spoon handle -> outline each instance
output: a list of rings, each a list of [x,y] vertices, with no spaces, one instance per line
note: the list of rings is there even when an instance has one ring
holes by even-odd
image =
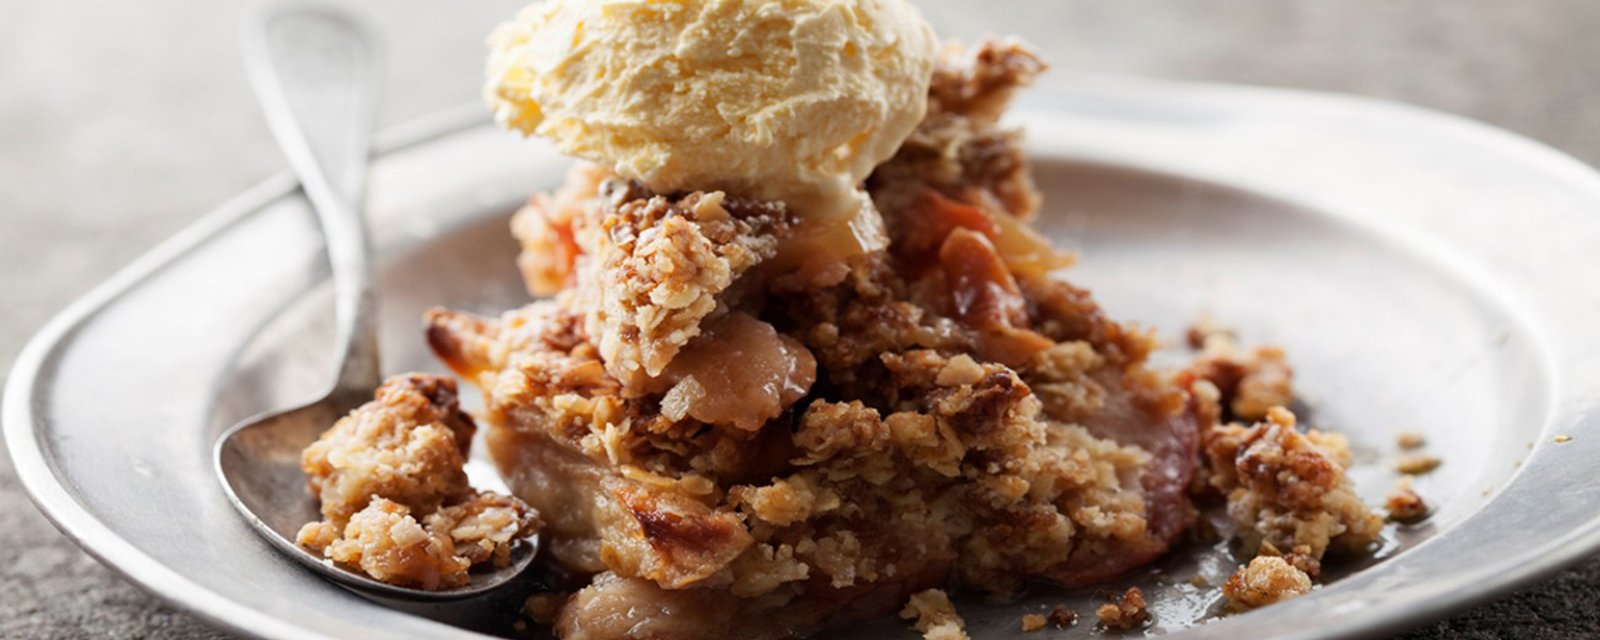
[[[371,246],[362,213],[370,140],[378,94],[379,50],[369,31],[355,18],[327,7],[297,5],[267,5],[245,26],[242,44],[247,69],[270,128],[315,211],[325,238],[335,288],[340,368],[333,391],[368,393],[380,382]]]

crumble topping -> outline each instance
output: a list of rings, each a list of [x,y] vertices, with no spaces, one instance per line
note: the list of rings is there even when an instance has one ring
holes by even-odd
[[[970,640],[965,631],[965,623],[944,591],[939,589],[930,589],[913,595],[899,614],[903,619],[913,619],[915,629],[923,634],[924,640]]]
[[[1150,618],[1143,592],[1137,587],[1130,587],[1119,596],[1114,595],[1109,598],[1109,602],[1098,607],[1095,612],[1100,623],[1104,628],[1112,630],[1130,630],[1144,625]]]
[[[1214,427],[1206,433],[1204,448],[1211,467],[1210,485],[1226,496],[1228,513],[1239,530],[1235,533],[1251,547],[1266,542],[1278,548],[1308,547],[1310,557],[1319,559],[1331,548],[1352,552],[1366,549],[1379,535],[1383,521],[1368,508],[1355,493],[1344,473],[1350,462],[1347,442],[1342,436],[1311,430],[1303,433],[1295,429],[1295,415],[1279,406],[1268,411],[1267,421],[1248,426],[1233,424]]]
[[[1268,411],[1273,407],[1290,407],[1293,401],[1292,373],[1281,348],[1267,346],[1245,351],[1237,347],[1230,331],[1214,328],[1206,332],[1200,342],[1202,351],[1188,368],[1188,375],[1205,380],[1217,388],[1226,419],[1252,422],[1266,419]]]
[[[723,295],[738,295],[729,289],[742,274],[773,255],[794,222],[782,204],[730,197],[722,192],[696,192],[670,199],[592,166],[576,170],[571,181],[552,198],[537,198],[514,217],[513,230],[524,244],[522,263],[532,291],[563,294],[571,308],[583,310],[587,332],[595,338],[608,372],[632,388],[642,388],[661,374],[690,340],[701,334],[703,321],[728,311]],[[572,286],[553,290],[552,284]]]
[[[1263,555],[1255,558],[1235,572],[1224,584],[1222,589],[1231,606],[1239,611],[1268,605],[1309,593],[1312,587],[1311,576],[1282,557]]]
[[[375,399],[342,418],[302,453],[302,463],[311,491],[319,498],[323,521],[305,524],[297,534],[297,543],[340,563],[358,568],[375,579],[400,586],[432,590],[462,587],[469,582],[468,569],[477,564],[507,565],[513,543],[532,534],[537,527],[537,514],[516,498],[471,489],[462,466],[476,426],[458,406],[453,380],[411,373],[389,379],[376,391]]]
[[[1407,476],[1400,479],[1387,495],[1385,505],[1389,520],[1404,523],[1413,523],[1424,519],[1431,514],[1431,509],[1423,499],[1412,487],[1412,476]]]

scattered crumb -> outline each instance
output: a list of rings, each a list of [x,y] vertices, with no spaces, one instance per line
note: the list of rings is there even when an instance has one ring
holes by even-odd
[[[1198,575],[1194,575],[1188,581],[1188,583],[1193,586],[1199,588],[1207,588],[1211,586],[1211,584],[1205,577]]]
[[[1222,590],[1232,607],[1242,611],[1272,604],[1293,598],[1309,592],[1312,585],[1310,576],[1282,557],[1262,555],[1257,557],[1234,573],[1223,585]]]
[[[1432,471],[1442,464],[1442,460],[1436,456],[1414,455],[1402,458],[1395,467],[1398,472],[1410,475],[1424,474]]]
[[[554,593],[540,593],[529,596],[525,601],[523,609],[528,617],[538,623],[548,625],[554,621],[565,599],[565,595]]]
[[[1209,344],[1215,347],[1231,347],[1236,340],[1236,335],[1233,330],[1222,325],[1209,316],[1203,316],[1186,330],[1185,337],[1187,345],[1192,349],[1199,350],[1206,349]]]
[[[964,630],[965,624],[945,592],[939,589],[929,589],[913,595],[899,615],[904,619],[915,619],[914,626],[917,631],[922,632],[925,640],[971,640]]]
[[[1059,629],[1064,629],[1070,627],[1075,624],[1077,616],[1076,612],[1063,607],[1057,606],[1049,613],[1048,618],[1049,622]]]
[[[1096,613],[1101,625],[1108,629],[1125,630],[1140,626],[1149,619],[1143,592],[1137,587],[1129,587],[1121,597],[1112,597],[1108,603],[1097,608]]]
[[[1426,444],[1425,437],[1421,434],[1414,432],[1403,432],[1397,435],[1396,442],[1401,449],[1410,450],[1420,448]]]
[[[1419,495],[1412,489],[1412,480],[1409,476],[1401,479],[1389,493],[1386,498],[1385,507],[1388,512],[1388,519],[1395,522],[1410,523],[1425,519],[1432,511]]]
[[[1558,443],[1565,443],[1571,441],[1573,438],[1569,435],[1558,435],[1553,438],[1553,442]]]
[[[1292,566],[1314,579],[1320,575],[1321,566],[1319,557],[1310,545],[1296,545],[1292,547],[1289,553],[1284,553],[1270,542],[1264,540],[1258,550],[1257,556],[1266,556],[1279,557]]]
[[[1036,631],[1045,627],[1047,623],[1047,619],[1045,615],[1041,614],[1024,614],[1021,620],[1021,628],[1023,632],[1031,632]]]

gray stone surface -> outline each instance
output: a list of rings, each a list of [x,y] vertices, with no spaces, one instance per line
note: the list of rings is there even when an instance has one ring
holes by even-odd
[[[238,0],[107,2],[80,0],[6,0],[0,3],[0,292],[0,363],[5,371],[28,335],[61,306],[218,202],[282,168],[243,79],[234,38],[244,3]],[[926,0],[924,9],[946,35],[967,36],[987,31],[1022,34],[1048,52],[1060,69],[1301,87],[1384,97],[1452,111],[1527,134],[1593,163],[1600,163],[1600,20],[1600,4],[1591,0]],[[112,574],[61,537],[27,502],[7,461],[0,461],[0,638],[207,638],[221,635],[194,617],[173,610]],[[475,99],[481,38],[494,21],[515,11],[516,1],[488,0],[466,3],[389,0],[368,3],[389,43],[389,90],[382,120],[392,122]],[[1593,559],[1542,584],[1405,636],[1414,640],[1453,638],[1572,638],[1600,636],[1600,559]]]

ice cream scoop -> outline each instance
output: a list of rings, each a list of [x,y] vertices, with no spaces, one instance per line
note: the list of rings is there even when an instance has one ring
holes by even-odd
[[[600,162],[661,192],[717,189],[786,203],[803,216],[825,217],[853,214],[867,204],[856,188],[875,166],[893,154],[925,114],[927,90],[939,46],[931,29],[907,0],[550,0],[530,6],[493,33],[486,94],[500,122],[508,127],[550,139],[565,152]]]

